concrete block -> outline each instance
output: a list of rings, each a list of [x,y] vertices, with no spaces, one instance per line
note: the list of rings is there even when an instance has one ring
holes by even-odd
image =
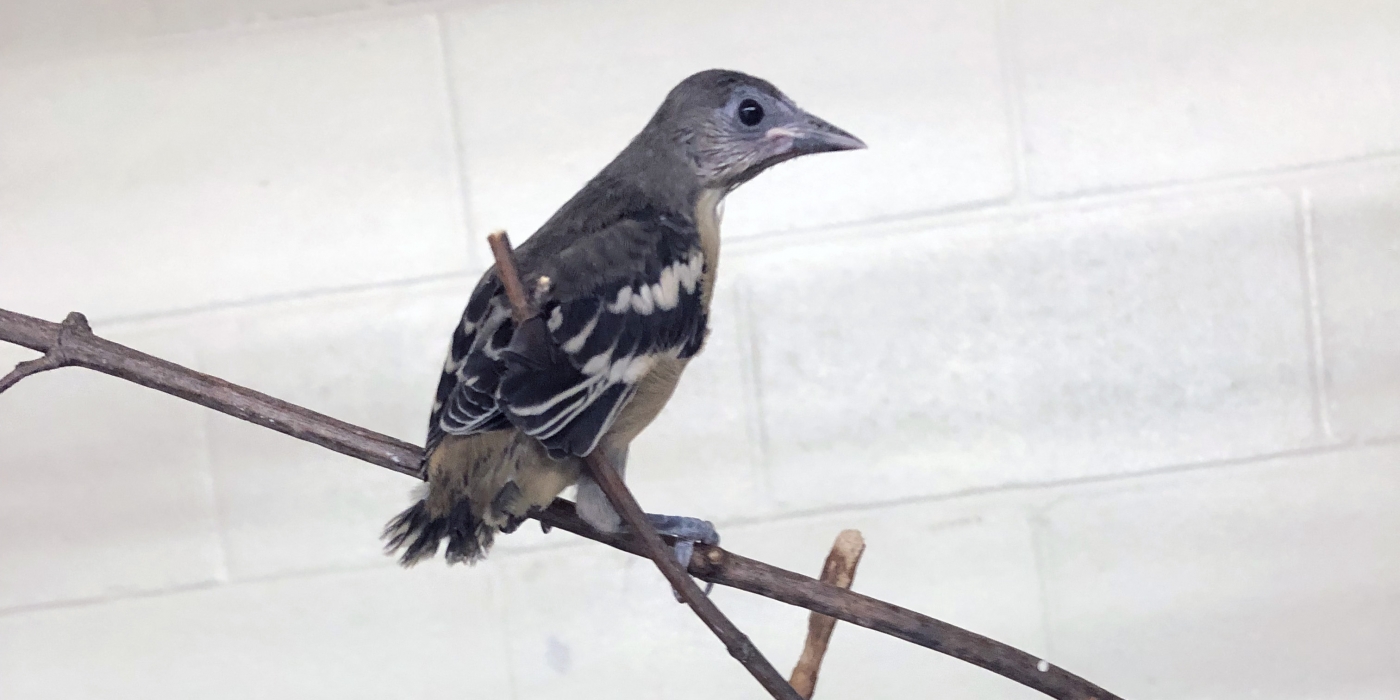
[[[26,608],[207,584],[225,575],[214,510],[204,425],[206,409],[137,385],[84,369],[67,368],[30,376],[0,396],[0,571],[0,609]],[[193,364],[194,351],[184,338],[154,329],[98,330],[110,338],[178,362]],[[29,359],[34,353],[7,351],[0,372],[9,372],[10,360]]]
[[[1009,138],[997,51],[995,7],[970,0],[805,3],[786,0],[708,3],[702,13],[688,6],[611,0],[602,4],[538,1],[473,7],[450,15],[449,53],[462,108],[461,130],[466,141],[472,220],[476,229],[506,228],[521,235],[532,232],[620,150],[643,127],[671,87],[691,73],[710,68],[735,68],[769,79],[804,107],[867,140],[869,151],[802,159],[785,165],[745,186],[730,198],[725,231],[731,236],[889,216],[1004,197],[1012,187]]]
[[[1039,524],[1052,662],[1065,664],[1124,697],[1185,698],[1388,698],[1400,684],[1400,648],[1392,643],[1400,612],[1395,592],[1400,583],[1400,451],[1393,446],[1287,459],[1089,488],[1047,508]]]
[[[421,445],[425,437],[432,398],[451,331],[469,294],[471,282],[465,279],[261,305],[206,314],[185,323],[185,332],[196,339],[204,367],[215,375],[326,414]],[[237,579],[335,567],[389,564],[380,551],[379,533],[385,522],[407,505],[418,481],[227,416],[215,415],[209,421],[211,453],[231,571]]]
[[[1264,12],[1249,0],[1115,3],[1110,0],[1019,0],[1013,3],[1012,28],[1025,123],[1027,172],[1034,193],[1053,195],[1189,180],[1356,157],[1395,149],[1400,143],[1400,108],[1390,97],[1400,85],[1400,6],[1385,0],[1311,1],[1283,3]]]
[[[1309,185],[1314,239],[1326,390],[1333,430],[1342,438],[1400,436],[1400,170],[1390,167],[1380,170],[1355,171]]]
[[[0,249],[24,252],[0,257],[0,298],[17,311],[56,317],[78,308],[97,320],[438,274],[465,269],[467,254],[436,24],[428,17],[316,28],[172,39],[119,50],[0,65],[0,212]]]
[[[788,507],[898,499],[1015,483],[1041,482],[1265,453],[1316,443],[1320,439],[1313,415],[1300,242],[1291,201],[1277,192],[1257,192],[1195,200],[1163,200],[1098,209],[1049,211],[1030,218],[924,230],[910,225],[804,241],[743,257],[740,281],[750,287],[767,459],[778,499]]]
[[[208,589],[0,617],[0,693],[15,700],[173,697],[226,698],[446,698],[511,696],[502,623],[492,604],[497,592],[485,572],[422,570],[408,572],[393,570],[351,572],[219,586]]]

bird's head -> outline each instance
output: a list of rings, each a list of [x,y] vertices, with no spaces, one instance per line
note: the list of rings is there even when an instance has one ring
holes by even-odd
[[[803,110],[769,82],[739,72],[724,70],[707,70],[688,77],[671,91],[650,124],[678,146],[705,188],[731,190],[776,164],[807,154],[866,148],[865,144],[853,135]]]

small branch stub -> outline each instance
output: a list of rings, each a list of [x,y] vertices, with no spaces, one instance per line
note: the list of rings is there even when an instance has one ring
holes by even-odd
[[[512,247],[508,235],[503,229],[488,235],[488,242],[496,261],[497,276],[502,284],[511,307],[513,320],[519,325],[533,316],[533,306],[527,296],[515,260]]]
[[[790,683],[802,697],[809,700],[813,695],[822,662],[826,653],[837,620],[813,611],[809,618],[809,628],[803,652],[793,671]],[[865,543],[859,530],[843,530],[836,539],[824,564],[820,579],[824,583],[843,589],[850,589],[853,583],[855,572],[865,548]]]

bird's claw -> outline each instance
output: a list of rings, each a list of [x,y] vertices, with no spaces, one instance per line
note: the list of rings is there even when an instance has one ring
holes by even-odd
[[[674,548],[675,556],[677,561],[683,569],[687,569],[694,549],[695,542],[691,540],[680,539],[675,541]]]
[[[701,519],[657,514],[647,514],[648,519],[658,533],[674,539],[674,553],[677,561],[683,569],[687,569],[696,544],[719,545],[720,538],[712,523]],[[704,591],[706,596],[713,590],[713,582],[707,582]],[[679,593],[672,590],[678,602],[684,602]]]
[[[679,540],[688,540],[709,545],[718,545],[720,540],[719,536],[712,523],[708,521],[696,518],[656,514],[645,514],[648,520],[659,534]]]

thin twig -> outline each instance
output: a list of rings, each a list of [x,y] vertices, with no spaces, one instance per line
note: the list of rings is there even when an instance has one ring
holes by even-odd
[[[527,298],[526,294],[515,259],[512,245],[505,230],[497,230],[486,237],[496,263],[496,275],[503,287],[510,305],[513,320],[518,326],[534,316],[533,305]]]
[[[792,673],[791,684],[802,697],[808,700],[812,697],[824,657],[836,623],[834,618],[813,611],[809,618],[808,633],[803,651]],[[865,543],[859,530],[848,529],[839,533],[824,564],[820,579],[824,583],[843,589],[851,588],[856,570],[865,548]]]
[[[618,473],[596,447],[583,458],[592,477],[632,533],[639,537],[646,553],[680,597],[725,645],[731,655],[742,664],[773,697],[782,700],[803,700],[749,639],[718,608],[699,588],[676,560],[646,516]],[[521,324],[534,317],[536,311],[526,296],[507,234],[501,230],[487,237],[495,259],[497,276],[504,287],[516,323]]]
[[[1065,670],[1044,663],[1039,657],[905,608],[822,583],[818,580],[711,546],[697,545],[687,571],[697,578],[817,612],[943,653],[983,668],[1059,700],[1122,700],[1113,694]],[[64,343],[69,364],[104,373],[167,393],[381,467],[423,480],[421,448],[146,354],[89,333],[73,333]],[[46,353],[60,343],[60,324],[0,309],[0,340]],[[638,556],[645,556],[641,544],[633,537],[595,532],[575,514],[573,504],[559,499],[535,517],[541,522]]]

